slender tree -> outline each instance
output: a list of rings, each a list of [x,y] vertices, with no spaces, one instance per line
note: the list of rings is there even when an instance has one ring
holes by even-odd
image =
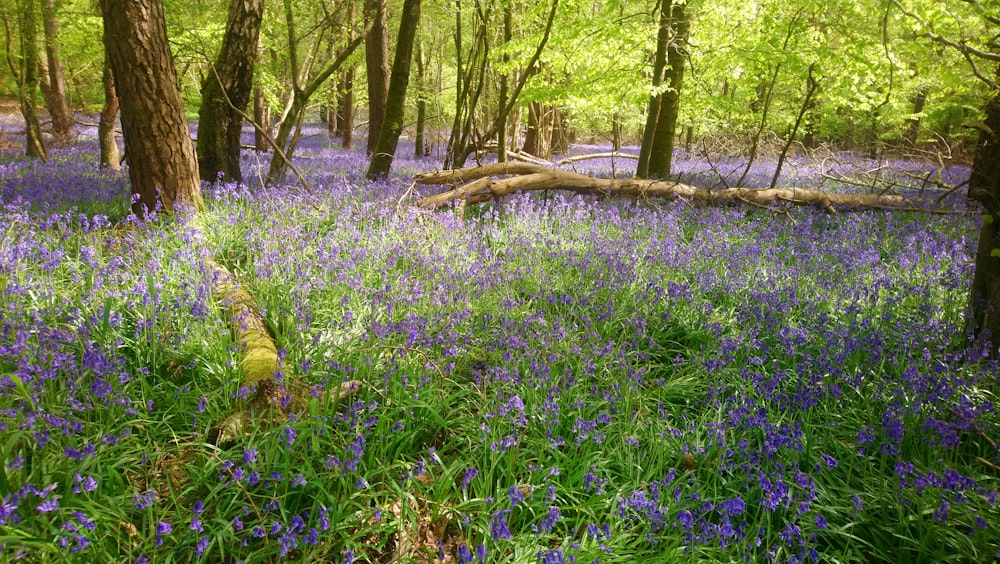
[[[354,113],[354,76],[355,72],[354,63],[345,63],[345,68],[340,71],[336,86],[337,96],[337,106],[336,110],[337,124],[336,135],[340,137],[342,148],[351,149],[353,145]],[[349,45],[355,40],[354,31],[355,5],[353,0],[348,5],[348,11],[346,19],[346,39]]]
[[[199,112],[199,121],[197,153],[201,179],[211,182],[221,180],[241,182],[242,178],[239,161],[243,115],[252,97],[254,68],[265,0],[231,0],[223,43],[215,63],[207,73],[202,88],[202,102]]]
[[[286,158],[291,158],[297,145],[302,122],[311,97],[333,74],[337,72],[363,42],[366,35],[360,35],[351,41],[334,60],[323,66],[318,65],[313,59],[321,46],[320,42],[314,42],[308,64],[301,64],[297,51],[299,39],[296,29],[295,16],[291,0],[284,0],[284,8],[289,49],[289,57],[291,80],[291,91],[274,140],[275,144],[281,148]],[[275,158],[271,161],[265,184],[275,184],[283,178],[289,163],[283,158]]]
[[[365,56],[367,79],[369,119],[366,152],[371,155],[377,142],[388,99],[389,64],[388,59],[388,43],[387,0],[365,0],[365,15],[366,25],[370,26],[365,37]]]
[[[26,157],[47,160],[47,154],[37,113],[35,97],[38,86],[37,16],[34,0],[17,0],[17,24],[19,35],[19,53],[15,55],[12,45],[13,33],[9,19],[5,18],[7,64],[16,80],[20,110],[25,123],[26,136],[25,153]]]
[[[120,156],[115,134],[115,125],[119,110],[119,103],[114,84],[114,78],[107,52],[105,47],[104,69],[102,81],[104,92],[104,102],[99,120],[98,131],[98,136],[100,151],[100,167],[115,170],[120,170]]]
[[[420,0],[404,0],[389,86],[389,95],[385,113],[367,173],[369,179],[381,178],[388,174],[403,126],[405,101],[408,84],[414,43],[420,15]]]
[[[52,134],[57,145],[66,145],[71,141],[73,124],[73,120],[68,107],[64,74],[58,41],[59,29],[56,6],[54,0],[41,0],[41,9],[43,25],[48,88],[44,90],[46,103],[52,122]]]
[[[689,20],[685,4],[675,3],[670,0],[660,0],[660,22],[657,39],[657,49],[654,60],[653,93],[650,98],[647,117],[636,175],[641,178],[666,178],[670,173],[679,109],[680,96],[687,53],[686,45],[689,28]]]
[[[419,157],[425,156],[426,152],[426,131],[427,111],[426,74],[423,49],[422,48],[422,40],[418,39],[415,46],[414,61],[416,65],[417,95],[416,99],[417,117],[415,128],[414,156]]]
[[[121,121],[133,201],[132,209],[137,216],[142,217],[159,207],[171,213],[186,204],[199,209],[203,207],[197,161],[184,110],[167,35],[162,0],[133,0],[126,2],[100,0],[104,24],[104,39],[121,107]]]

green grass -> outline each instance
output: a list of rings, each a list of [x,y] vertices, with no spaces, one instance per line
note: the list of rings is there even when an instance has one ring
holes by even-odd
[[[211,443],[213,427],[248,404],[238,368],[240,352],[204,267],[205,252],[180,221],[164,220],[128,229],[88,229],[35,219],[7,224],[0,267],[2,320],[0,480],[2,557],[44,561],[353,561],[430,560],[439,549],[458,562],[481,546],[488,562],[629,562],[807,560],[854,562],[987,561],[1000,549],[996,452],[996,367],[966,360],[952,345],[960,339],[969,250],[953,242],[974,232],[968,221],[911,215],[859,214],[834,219],[802,211],[795,225],[757,213],[525,198],[460,224],[447,213],[415,216],[376,199],[343,196],[291,202],[274,195],[216,196],[202,221],[210,249],[253,295],[283,355],[280,379],[305,381],[317,397],[286,419],[275,409],[231,442]],[[364,382],[358,393],[335,407],[323,407],[320,397],[349,379]],[[38,509],[57,496],[58,509]]]

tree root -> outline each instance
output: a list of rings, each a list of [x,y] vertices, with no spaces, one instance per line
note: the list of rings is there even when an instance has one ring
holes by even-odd
[[[551,169],[531,163],[507,162],[468,168],[430,172],[416,175],[414,183],[424,185],[452,185],[454,188],[418,200],[417,205],[431,210],[454,201],[476,204],[519,192],[546,190],[564,190],[582,194],[593,194],[605,196],[626,196],[646,199],[659,198],[682,198],[691,203],[707,205],[725,205],[749,203],[765,206],[780,202],[813,207],[835,214],[839,209],[856,210],[864,209],[921,210],[923,202],[894,195],[840,194],[800,188],[771,188],[767,189],[733,188],[712,190],[666,180],[640,179],[595,178],[572,172]]]

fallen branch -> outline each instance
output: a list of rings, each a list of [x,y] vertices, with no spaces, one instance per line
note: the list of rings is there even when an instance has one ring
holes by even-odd
[[[432,209],[457,201],[473,204],[487,201],[514,193],[544,190],[564,190],[582,194],[593,194],[605,196],[624,196],[648,199],[655,198],[683,198],[688,201],[707,205],[723,205],[739,203],[766,205],[781,202],[811,206],[833,213],[839,208],[854,209],[920,209],[921,202],[894,195],[837,194],[810,189],[792,188],[771,188],[767,189],[735,188],[712,190],[666,180],[640,179],[595,178],[573,172],[554,170],[530,163],[508,162],[468,168],[430,172],[416,175],[415,184],[428,185],[453,185],[452,189],[420,199],[416,205]]]
[[[560,160],[555,163],[557,165],[563,165],[585,160],[604,158],[621,158],[637,160],[639,159],[639,155],[617,152],[608,152],[606,153],[598,153],[581,155],[565,158]]]

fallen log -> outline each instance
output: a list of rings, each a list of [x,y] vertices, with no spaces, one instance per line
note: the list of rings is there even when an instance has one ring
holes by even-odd
[[[922,209],[923,202],[895,195],[839,194],[804,188],[774,188],[764,189],[742,188],[708,189],[666,180],[640,179],[596,178],[573,172],[552,169],[526,162],[507,162],[467,168],[429,172],[416,175],[413,180],[419,185],[453,185],[451,189],[419,199],[417,206],[433,209],[455,201],[466,204],[476,204],[519,192],[546,190],[564,190],[582,194],[647,198],[681,198],[691,203],[713,205],[744,203],[763,206],[780,203],[817,207],[834,214],[839,209]]]

